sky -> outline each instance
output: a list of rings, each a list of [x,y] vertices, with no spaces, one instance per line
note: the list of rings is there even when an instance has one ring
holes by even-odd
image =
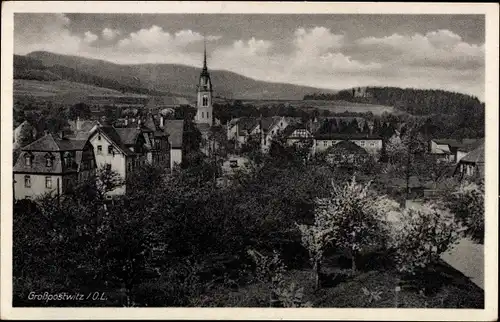
[[[202,67],[203,43],[206,38],[209,69],[227,70],[259,80],[297,84],[332,89],[340,89],[358,86],[389,86],[442,89],[460,92],[484,98],[485,54],[485,21],[483,15],[460,15],[288,14],[75,14],[16,13],[14,17],[14,53],[23,55],[38,50],[101,59],[122,64],[157,63],[171,63]]]

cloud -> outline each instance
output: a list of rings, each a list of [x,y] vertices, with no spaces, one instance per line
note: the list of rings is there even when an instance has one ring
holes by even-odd
[[[104,28],[102,31],[102,35],[105,40],[110,41],[114,39],[122,33],[120,31],[116,29]]]
[[[85,32],[83,41],[86,43],[91,43],[97,40],[98,38],[98,36],[89,31],[88,31],[86,32]]]
[[[149,28],[130,33],[126,38],[122,39],[118,42],[118,49],[125,51],[142,52],[157,53],[164,52],[182,52],[191,44],[203,41],[204,38],[202,34],[191,30],[181,30],[172,34],[162,29],[164,28],[154,25]],[[219,36],[208,35],[207,40],[211,41],[219,39],[221,37]]]
[[[70,20],[63,14],[56,13],[54,14],[44,14],[24,13],[15,15],[15,22],[14,51],[19,54],[26,54],[32,51],[39,50],[51,51],[61,53],[76,54],[81,48],[84,40],[79,36],[70,33],[68,27]]]
[[[379,38],[373,37],[368,37],[357,40],[357,43],[361,49],[369,50],[373,58],[378,58],[386,62],[392,61],[393,63],[402,64],[419,67],[431,66],[444,68],[461,69],[476,69],[484,66],[484,45],[471,44],[464,42],[460,36],[448,30],[438,30],[429,32],[424,35],[417,33],[411,36],[406,36],[395,33],[389,36]]]

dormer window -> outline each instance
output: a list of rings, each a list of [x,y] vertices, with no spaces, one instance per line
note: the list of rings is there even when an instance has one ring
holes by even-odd
[[[32,155],[28,154],[25,155],[25,160],[26,166],[31,166],[32,162]]]
[[[73,162],[71,153],[70,152],[66,152],[64,155],[64,160],[65,166],[69,168],[70,167],[72,166],[72,162]]]
[[[52,156],[49,154],[48,153],[45,157],[46,163],[46,167],[52,167],[53,163]]]

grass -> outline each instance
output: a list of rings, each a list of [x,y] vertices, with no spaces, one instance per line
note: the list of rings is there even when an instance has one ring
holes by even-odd
[[[414,281],[402,280],[398,273],[388,268],[370,269],[360,270],[353,276],[346,274],[351,270],[339,266],[329,266],[336,260],[331,260],[324,265],[323,284],[320,290],[315,291],[312,272],[308,269],[289,270],[284,279],[289,283],[293,282],[305,288],[303,302],[310,301],[313,307],[336,308],[393,308],[397,307],[402,308],[484,308],[484,292],[460,273],[446,265],[440,265],[424,279],[422,278]],[[200,306],[221,307],[269,307],[269,300],[270,288],[268,284],[258,282],[242,286],[236,289],[226,287],[222,285],[205,294],[199,302]],[[363,291],[363,287],[372,292],[380,292],[380,299],[371,301]],[[396,288],[400,284],[402,289],[398,294],[398,299],[396,304]],[[425,286],[427,290],[434,290],[429,292],[421,291]]]

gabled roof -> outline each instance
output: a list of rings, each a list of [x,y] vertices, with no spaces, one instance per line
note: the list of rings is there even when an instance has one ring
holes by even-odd
[[[476,163],[474,164],[484,163],[484,141],[480,146],[470,152],[462,158],[461,158],[459,162]]]
[[[50,133],[22,148],[23,151],[62,151],[77,150],[81,150],[85,147],[86,140],[77,140],[69,138],[59,139],[61,138],[54,138]]]
[[[274,125],[283,117],[279,116],[274,116],[272,117],[265,117],[261,118],[260,122],[261,126],[261,130],[265,131],[263,132],[268,132],[272,127]]]
[[[134,145],[136,142],[138,137],[141,133],[141,129],[135,128],[131,128],[128,127],[124,128],[115,128],[115,130],[119,137],[123,145]]]
[[[364,149],[356,144],[350,141],[342,141],[338,143],[327,149],[326,152],[334,152],[336,153],[341,152],[345,152],[361,154],[368,154],[368,152]]]
[[[293,138],[292,135],[296,130],[307,130],[311,136],[312,138],[312,135],[305,125],[303,124],[298,123],[296,124],[291,124],[286,127],[283,132],[283,135],[288,138]]]
[[[183,140],[184,124],[184,120],[165,120],[164,123],[164,131],[168,134],[170,143],[172,148],[182,148]]]

